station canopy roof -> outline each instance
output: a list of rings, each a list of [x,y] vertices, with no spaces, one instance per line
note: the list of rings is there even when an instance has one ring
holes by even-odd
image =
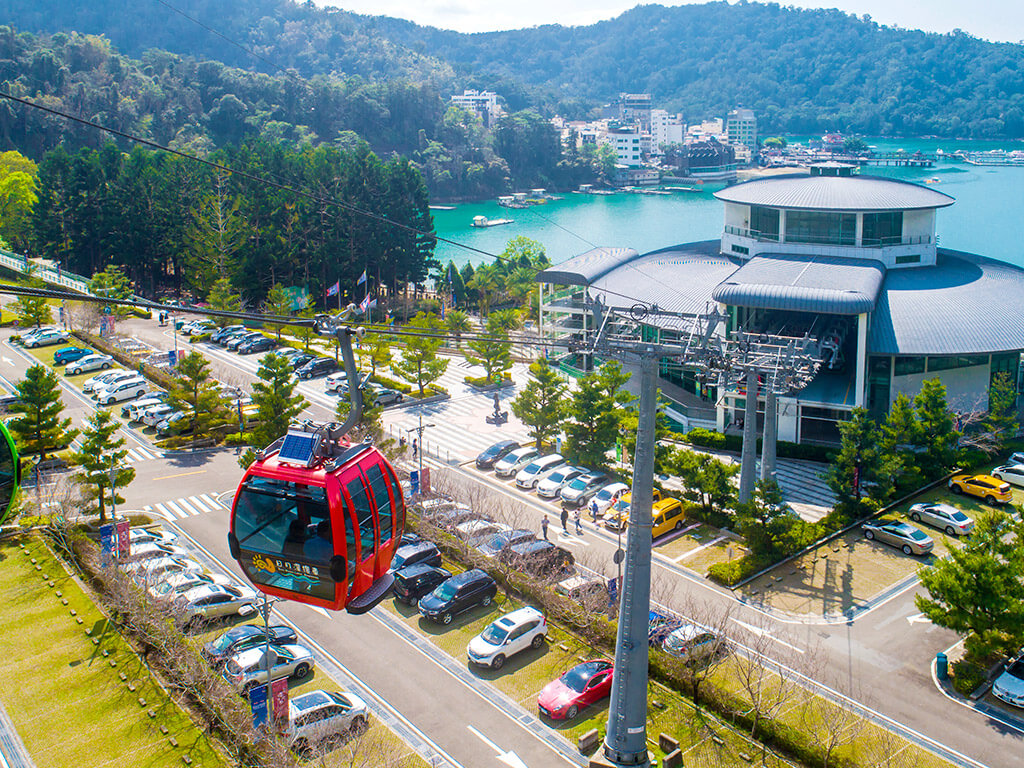
[[[716,301],[733,306],[843,315],[855,315],[872,311],[885,277],[885,268],[881,263],[867,259],[855,259],[819,256],[773,254],[753,257],[714,289],[712,296]]]
[[[951,205],[956,201],[951,196],[922,185],[888,178],[862,175],[844,176],[813,176],[805,174],[787,174],[758,179],[728,187],[715,193],[715,197],[723,202],[783,209],[801,209],[825,211],[880,211],[934,209]]]

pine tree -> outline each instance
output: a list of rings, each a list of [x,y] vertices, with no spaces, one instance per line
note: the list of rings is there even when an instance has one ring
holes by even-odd
[[[429,336],[408,336],[401,360],[392,363],[392,368],[398,376],[416,386],[422,398],[426,387],[441,377],[447,368],[449,360],[438,358],[437,353],[443,339]],[[443,329],[436,315],[419,312],[406,326],[407,330],[427,334],[439,334]]]
[[[487,322],[487,328],[484,335],[467,343],[466,360],[472,364],[483,366],[488,384],[498,381],[512,368],[511,345],[508,332],[497,313],[493,313]]]
[[[20,317],[22,327],[38,327],[52,322],[52,316],[51,309],[45,298],[23,295],[18,297],[15,303],[15,310]],[[27,285],[32,288],[43,289],[48,287],[42,280],[31,276],[31,270]]]
[[[914,405],[923,438],[924,452],[918,455],[918,463],[925,479],[937,478],[953,467],[956,459],[956,446],[959,435],[955,429],[953,417],[949,410],[946,398],[946,389],[939,378],[924,380],[920,391],[914,399]]]
[[[94,274],[89,283],[89,289],[93,294],[119,300],[130,300],[132,295],[131,283],[126,275],[122,266],[110,264],[101,272]],[[127,317],[131,311],[129,307],[122,305],[113,305],[112,310],[118,317]]]
[[[888,478],[879,478],[879,482],[884,483],[894,488],[909,490],[921,487],[923,480],[916,459],[917,451],[923,447],[923,437],[912,402],[904,393],[899,393],[892,404],[881,429],[882,448],[883,454],[899,460],[888,465],[895,474]]]
[[[751,551],[755,554],[783,555],[792,551],[797,542],[792,535],[794,531],[801,523],[799,516],[785,504],[781,490],[775,481],[758,481],[750,500],[736,506],[736,516],[739,527]]]
[[[60,419],[64,407],[58,380],[53,369],[37,363],[27,369],[25,378],[18,382],[16,387],[19,401],[10,406],[11,410],[22,415],[8,422],[8,426],[17,438],[19,449],[25,453],[39,453],[39,461],[44,460],[48,452],[68,445],[79,432],[71,427],[71,418]]]
[[[841,439],[840,449],[825,475],[826,483],[837,497],[834,510],[843,520],[854,520],[875,511],[882,501],[892,494],[892,478],[898,474],[899,458],[883,451],[884,444],[878,427],[864,408],[853,408],[850,419],[839,424]]]
[[[545,361],[537,361],[530,366],[531,380],[511,403],[511,408],[516,417],[529,427],[529,435],[534,439],[537,450],[541,450],[559,434],[565,417],[565,401],[566,385]]]
[[[252,399],[257,408],[259,424],[252,430],[254,444],[258,446],[265,446],[285,434],[289,426],[308,404],[303,395],[294,392],[298,383],[288,359],[272,352],[263,357],[257,373],[259,380],[252,384]]]
[[[177,376],[175,384],[170,393],[172,406],[186,414],[194,439],[206,436],[212,427],[224,423],[228,417],[227,409],[217,390],[209,371],[209,362],[199,352],[190,352],[181,358],[176,366]]]
[[[1015,409],[1015,405],[1017,394],[1012,377],[1006,372],[999,372],[992,376],[989,392],[989,399],[988,411],[983,421],[982,427],[990,436],[990,440],[993,452],[1001,451],[1004,447],[1007,440],[1012,437],[1018,424],[1018,415]]]
[[[268,293],[263,308],[264,313],[271,315],[285,317],[291,313],[292,304],[291,300],[280,283],[275,283]],[[280,342],[282,329],[288,324],[285,323],[267,322],[266,325],[270,328],[275,331],[277,341]]]
[[[125,503],[118,491],[128,485],[135,477],[135,468],[121,465],[128,453],[123,436],[114,437],[120,425],[107,410],[97,407],[82,433],[83,440],[78,451],[72,454],[71,463],[82,468],[76,475],[76,479],[88,500],[96,500],[101,524],[106,521],[106,504],[112,476],[115,484],[114,501],[119,504]]]
[[[225,278],[220,278],[214,283],[207,297],[208,302],[213,309],[223,312],[240,312],[242,307],[241,295],[232,291],[229,281]],[[233,318],[221,316],[212,316],[211,319],[218,327],[222,328],[235,323]]]
[[[728,464],[710,454],[684,449],[673,451],[667,462],[670,474],[678,477],[684,486],[683,496],[699,505],[702,511],[701,519],[712,522],[718,514],[723,517],[722,524],[730,521],[737,498],[737,489],[734,483],[734,478],[739,472],[739,467],[733,464]]]

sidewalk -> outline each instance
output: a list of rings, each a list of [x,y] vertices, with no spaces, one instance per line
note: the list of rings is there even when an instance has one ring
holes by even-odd
[[[35,764],[26,750],[7,713],[0,702],[0,760],[6,768],[35,768]]]

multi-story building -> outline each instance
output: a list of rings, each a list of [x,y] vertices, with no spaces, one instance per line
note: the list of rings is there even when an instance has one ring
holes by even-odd
[[[649,132],[651,127],[652,107],[652,99],[650,94],[638,94],[620,93],[619,102],[618,117],[622,123],[637,123],[641,131]]]
[[[654,108],[651,112],[651,125],[650,129],[651,143],[651,151],[659,154],[661,146],[673,143],[682,143],[685,126],[679,115],[671,115],[665,110]]]
[[[751,109],[738,108],[729,112],[725,124],[725,133],[729,143],[745,146],[752,153],[756,152],[757,146],[757,120]]]
[[[642,139],[640,131],[636,126],[627,126],[610,124],[604,139],[616,153],[616,164],[630,168],[640,167],[642,161]]]
[[[453,95],[450,102],[478,116],[486,127],[492,127],[500,116],[504,114],[504,110],[498,101],[498,94],[491,92],[466,89],[462,95]]]

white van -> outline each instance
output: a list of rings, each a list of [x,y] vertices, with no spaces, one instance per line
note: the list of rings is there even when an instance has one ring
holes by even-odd
[[[567,463],[560,454],[555,453],[538,458],[519,471],[515,479],[516,487],[525,490],[531,490],[545,474]]]
[[[138,377],[119,381],[105,388],[96,390],[96,397],[99,404],[107,405],[117,402],[136,398],[148,393],[148,386],[146,380]]]
[[[120,369],[116,369],[102,373],[88,379],[81,385],[84,392],[90,393],[99,387],[107,385],[119,380],[123,380],[129,378],[138,378],[137,372]]]

